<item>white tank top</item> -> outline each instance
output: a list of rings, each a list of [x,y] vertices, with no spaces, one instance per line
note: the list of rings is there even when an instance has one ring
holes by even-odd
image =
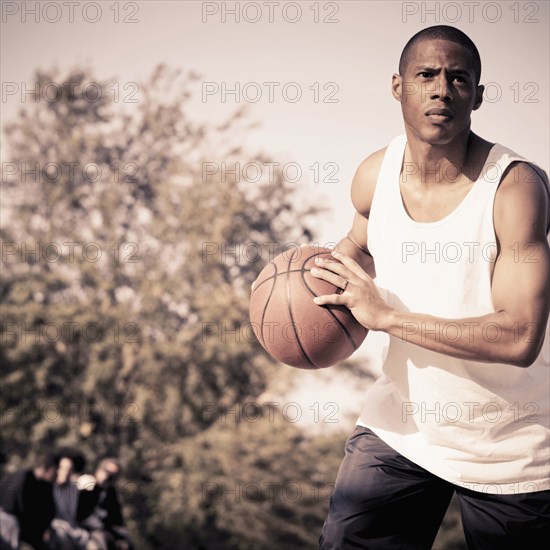
[[[383,373],[369,390],[357,424],[368,427],[399,453],[443,479],[472,490],[496,494],[515,494],[550,489],[550,394],[549,327],[547,323],[544,346],[536,361],[528,368],[496,363],[485,363],[457,358],[431,351],[391,336],[379,362]],[[404,209],[399,184],[407,137],[403,135],[394,139],[387,148],[378,178],[369,218],[368,247],[374,259],[377,275],[376,282],[389,304],[398,309],[452,319],[480,316],[494,312],[491,294],[491,277],[496,255],[496,240],[493,222],[493,201],[503,172],[511,162],[526,160],[498,143],[493,146],[478,179],[456,209],[440,221],[425,223],[414,222]],[[458,324],[440,325],[440,331],[450,339],[458,337]],[[483,335],[490,341],[498,341],[498,327],[488,325]]]

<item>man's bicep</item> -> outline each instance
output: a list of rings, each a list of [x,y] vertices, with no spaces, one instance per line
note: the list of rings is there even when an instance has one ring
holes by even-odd
[[[502,250],[495,266],[492,283],[492,295],[495,311],[504,311],[510,314],[516,323],[523,324],[529,324],[534,330],[534,324],[538,326],[538,332],[543,330],[548,314],[550,299],[548,292],[550,267],[550,255],[547,241],[537,241],[531,240],[527,242],[513,241],[502,242]]]
[[[537,178],[532,178],[528,167],[518,165],[516,174],[511,174],[508,181],[503,181],[495,199],[495,227],[499,248],[499,253],[495,266],[492,283],[492,297],[495,310],[505,312],[518,332],[518,338],[527,339],[526,343],[531,344],[532,352],[536,351],[536,342],[541,345],[550,307],[550,297],[547,292],[550,281],[550,252],[546,232],[548,212],[548,196],[543,181]]]
[[[354,259],[371,277],[375,277],[374,263],[368,247],[368,220],[376,183],[385,152],[384,148],[372,154],[361,163],[355,172],[351,188],[351,199],[355,209],[355,213],[351,229],[338,245],[340,250]]]

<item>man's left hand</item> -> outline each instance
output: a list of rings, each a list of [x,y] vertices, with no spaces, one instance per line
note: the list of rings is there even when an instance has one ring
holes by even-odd
[[[369,330],[383,330],[386,325],[392,309],[382,298],[373,280],[361,267],[357,262],[342,252],[333,251],[332,254],[335,260],[320,258],[316,259],[316,267],[311,270],[312,275],[331,283],[344,291],[340,294],[334,294],[321,296],[314,298],[314,302],[319,305],[326,305],[330,304],[347,306],[358,321]]]

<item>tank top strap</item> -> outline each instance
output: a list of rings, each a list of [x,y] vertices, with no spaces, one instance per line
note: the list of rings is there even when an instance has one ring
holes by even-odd
[[[400,198],[399,184],[401,171],[407,139],[405,134],[395,137],[389,144],[386,149],[381,167],[379,172],[371,206],[371,216],[384,213],[388,214],[390,210],[393,211],[396,207],[395,201]]]
[[[480,174],[478,178],[476,191],[479,200],[483,194],[492,206],[494,202],[494,198],[504,174],[512,162],[527,162],[525,158],[496,142],[491,149]],[[483,185],[478,184],[483,183]]]
[[[483,178],[491,185],[484,186],[484,190],[489,194],[489,199],[493,204],[496,193],[504,174],[510,165],[515,162],[525,162],[532,168],[543,181],[546,192],[550,199],[550,183],[547,173],[535,163],[516,153],[510,149],[500,144],[496,143],[490,153],[491,159],[487,161],[484,170]],[[550,230],[550,225],[547,229],[547,234]],[[518,179],[517,184],[521,183]]]

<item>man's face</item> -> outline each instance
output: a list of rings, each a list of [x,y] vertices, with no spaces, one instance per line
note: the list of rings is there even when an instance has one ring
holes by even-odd
[[[57,476],[58,468],[57,466],[53,466],[43,471],[42,479],[51,483],[55,481]]]
[[[469,130],[471,111],[480,108],[484,86],[476,86],[472,55],[466,48],[456,43],[444,40],[423,40],[414,46],[404,75],[393,75],[392,89],[394,97],[401,102],[405,125],[422,140],[434,145],[442,145],[451,142],[453,138]]]
[[[95,476],[97,481],[99,485],[104,486],[111,485],[117,481],[120,471],[118,467],[115,463],[108,462],[99,467],[96,472]]]
[[[59,467],[57,473],[57,477],[56,482],[60,485],[64,485],[71,480],[71,476],[73,472],[73,463],[71,459],[65,457],[60,460]]]
[[[57,476],[58,468],[57,466],[50,466],[47,470],[44,466],[39,466],[34,469],[34,474],[37,479],[43,480],[52,483],[56,480]]]

